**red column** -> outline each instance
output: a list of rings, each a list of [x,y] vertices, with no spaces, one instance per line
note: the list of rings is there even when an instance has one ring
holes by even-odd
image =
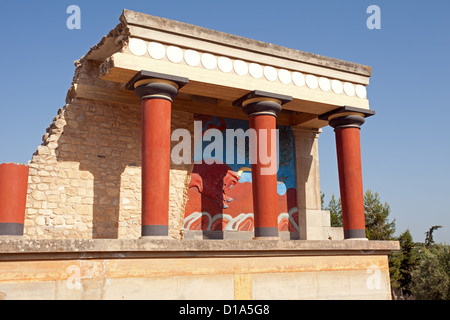
[[[238,107],[242,107],[244,112],[249,116],[249,122],[250,130],[254,130],[256,138],[253,142],[250,138],[250,150],[252,166],[252,186],[254,218],[254,239],[279,239],[278,234],[277,186],[277,154],[278,150],[277,139],[272,139],[271,135],[276,133],[276,119],[277,115],[281,110],[283,104],[292,100],[292,97],[260,91],[254,91],[232,103]]]
[[[171,109],[173,101],[181,87],[187,83],[189,79],[145,71],[141,71],[126,85],[127,89],[133,90],[141,100],[142,116],[142,134],[141,147],[142,175],[142,237],[167,237],[169,233],[169,198],[170,176],[170,154],[171,132]]]
[[[171,102],[168,100],[155,98],[141,100],[142,110],[142,139],[141,143],[142,179],[142,236],[150,235],[167,236],[168,232],[169,195],[170,173],[170,145],[171,123]]]
[[[254,129],[256,134],[256,146],[250,146],[250,148],[255,148],[256,161],[252,166],[252,184],[254,215],[255,238],[278,237],[277,191],[277,176],[276,169],[273,173],[271,168],[276,167],[278,145],[272,146],[271,135],[272,130],[276,130],[276,117],[272,115],[256,115],[249,118],[250,129]],[[267,155],[271,161],[264,163],[261,159],[261,155]]]
[[[28,183],[28,179],[29,167],[25,165],[9,164],[0,164],[0,235],[17,236],[22,236],[23,232],[26,206],[26,202]]]
[[[340,190],[343,220],[344,234],[344,238],[365,238],[365,227],[364,204],[362,173],[360,145],[360,129],[353,127],[345,127],[335,129]]]
[[[344,239],[366,239],[365,230],[364,199],[362,176],[361,154],[360,143],[360,127],[365,123],[365,117],[373,115],[373,111],[348,107],[344,107],[335,112],[319,118],[329,120],[329,124],[335,129],[336,146],[339,176],[340,194],[341,199],[344,235]]]

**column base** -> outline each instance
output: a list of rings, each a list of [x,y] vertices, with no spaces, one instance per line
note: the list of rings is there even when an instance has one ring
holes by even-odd
[[[272,238],[280,239],[278,231],[278,227],[255,227],[254,230],[254,238],[269,239],[274,239]]]
[[[0,236],[23,236],[24,230],[24,224],[20,223],[0,223]]]
[[[366,238],[366,234],[365,229],[344,229],[344,240],[349,239],[362,239]]]
[[[350,240],[363,241],[367,241],[370,239],[366,238],[350,238],[346,239],[343,240]]]
[[[169,235],[169,229],[167,225],[142,225],[141,228],[141,237],[168,237]]]

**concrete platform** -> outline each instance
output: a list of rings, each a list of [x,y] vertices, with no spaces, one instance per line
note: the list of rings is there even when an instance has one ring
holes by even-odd
[[[398,242],[353,240],[335,241],[297,241],[169,240],[34,240],[3,238],[0,242],[0,299],[72,299],[109,300],[128,299],[187,300],[280,299],[391,299],[387,253],[400,248]]]

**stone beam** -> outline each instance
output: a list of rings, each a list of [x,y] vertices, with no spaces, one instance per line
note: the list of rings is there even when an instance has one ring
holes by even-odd
[[[174,99],[173,110],[230,118],[244,120],[249,119],[246,115],[238,110],[233,106],[231,101],[220,99],[213,99],[199,95],[194,95],[180,92],[178,96]],[[82,79],[78,83],[74,85],[68,96],[68,102],[75,98],[92,100],[134,106],[140,106],[139,100],[133,92],[112,88],[102,86],[98,86]],[[328,125],[328,121],[319,120],[316,114],[286,110],[282,110],[278,115],[276,124],[290,126],[304,126],[313,128],[315,127],[320,128]]]

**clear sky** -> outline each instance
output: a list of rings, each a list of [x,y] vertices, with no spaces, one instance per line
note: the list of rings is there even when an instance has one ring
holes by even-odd
[[[217,1],[207,0],[137,1],[88,1],[82,0],[60,1],[29,1],[17,0],[0,3],[0,24],[2,32],[0,59],[0,163],[13,162],[26,163],[41,142],[41,138],[59,108],[64,107],[66,94],[72,80],[74,69],[73,62],[82,56],[117,24],[123,8],[184,22],[278,45],[371,66],[373,74],[368,89],[368,98],[377,115],[367,120],[361,131],[364,188],[377,192],[391,207],[390,217],[396,220],[397,235],[409,228],[415,241],[424,241],[426,231],[433,225],[443,225],[434,234],[435,241],[450,243],[450,172],[449,168],[450,148],[450,100],[447,95],[450,91],[450,0],[419,1],[415,0],[337,0]],[[338,177],[334,133],[328,126],[319,137],[320,153],[321,188],[328,202],[332,194],[339,195]],[[71,5],[78,5],[81,10],[81,30],[70,30],[66,27],[67,9]],[[381,10],[381,29],[367,29],[366,22],[371,15],[365,12],[370,5],[377,5]]]

